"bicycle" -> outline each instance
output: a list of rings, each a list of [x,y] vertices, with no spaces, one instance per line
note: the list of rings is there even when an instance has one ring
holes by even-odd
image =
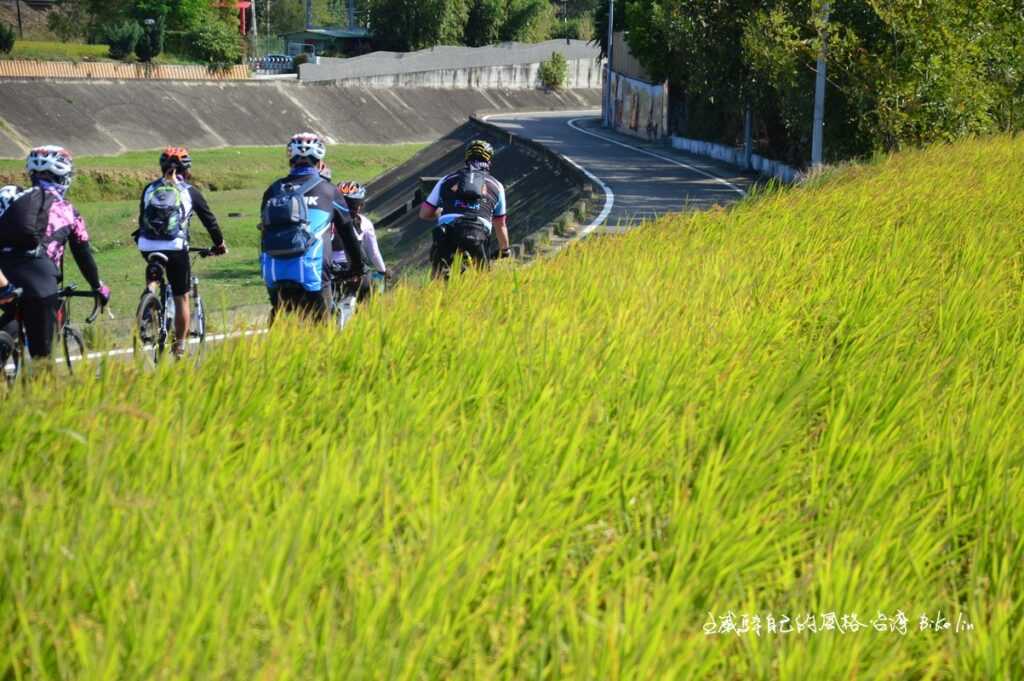
[[[84,322],[88,325],[94,323],[102,309],[102,298],[97,291],[78,291],[76,285],[72,284],[62,288],[58,293],[60,304],[57,311],[57,334],[61,337],[64,359],[69,372],[73,374],[73,362],[86,358],[84,338],[81,332],[70,322],[71,314],[70,298],[93,298],[95,306]],[[27,338],[22,321],[21,298],[23,289],[15,289],[15,297],[13,302],[16,306],[15,318],[18,323],[18,339],[12,339],[6,332],[0,332],[0,336],[12,349],[10,357],[11,367],[4,366],[5,376],[8,384],[13,383],[21,372],[27,353]]]
[[[137,355],[151,349],[154,364],[158,362],[165,349],[168,339],[173,333],[175,313],[174,299],[167,281],[166,270],[167,256],[160,252],[152,252],[147,255],[146,287],[141,296],[136,315],[136,324],[137,332],[134,339],[134,350]],[[189,336],[202,346],[206,338],[205,311],[199,292],[199,278],[192,273],[190,284],[190,304],[191,308]],[[212,249],[190,247],[187,252],[205,258],[213,255]]]
[[[355,313],[358,303],[358,296],[361,278],[353,278],[348,275],[348,268],[335,264],[330,268],[330,275],[332,286],[332,299],[331,312],[336,320],[339,329],[343,329]]]

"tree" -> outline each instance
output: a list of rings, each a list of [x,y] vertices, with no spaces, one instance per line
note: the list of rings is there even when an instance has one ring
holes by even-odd
[[[137,23],[131,20],[124,20],[108,24],[104,29],[104,40],[109,46],[109,56],[115,59],[124,59],[133,53],[136,45],[142,34],[142,29]]]
[[[470,46],[483,46],[498,42],[501,38],[501,33],[507,17],[507,5],[506,0],[474,0],[469,10],[467,23],[464,33],[464,43]]]
[[[501,39],[506,41],[537,42],[550,38],[555,21],[555,13],[554,6],[547,0],[509,0],[508,4],[506,21],[501,31]]]
[[[469,14],[469,0],[371,0],[369,7],[369,20],[375,46],[382,50],[405,51],[416,50],[439,45],[461,45]]]
[[[0,23],[0,53],[8,54],[12,51],[16,41],[16,31],[5,23]]]

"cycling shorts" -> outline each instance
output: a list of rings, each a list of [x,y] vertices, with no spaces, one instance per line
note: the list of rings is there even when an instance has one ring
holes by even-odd
[[[3,306],[0,318],[0,330],[4,331],[17,342],[19,330],[19,326],[16,314],[18,304],[21,308],[21,319],[28,344],[29,353],[32,358],[45,358],[51,355],[57,320],[57,312],[60,306],[60,299],[58,295],[43,297],[26,296],[24,292],[19,301]]]
[[[167,257],[167,261],[164,265],[167,279],[173,296],[179,297],[188,294],[191,288],[191,263],[188,252],[184,250],[170,250],[166,251],[154,251],[161,253]],[[141,252],[142,258],[148,262],[148,255],[152,252]]]

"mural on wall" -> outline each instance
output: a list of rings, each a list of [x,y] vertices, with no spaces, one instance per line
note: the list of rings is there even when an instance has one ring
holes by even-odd
[[[649,140],[660,139],[667,135],[668,111],[668,90],[667,83],[653,84],[611,72],[611,84],[613,96],[613,119],[615,130]]]

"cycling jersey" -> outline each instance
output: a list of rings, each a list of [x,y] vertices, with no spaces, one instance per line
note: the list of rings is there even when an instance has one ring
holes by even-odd
[[[443,226],[458,222],[463,225],[468,222],[480,224],[488,233],[491,231],[493,218],[506,216],[507,210],[504,186],[487,172],[484,180],[485,192],[479,200],[471,202],[459,198],[457,194],[458,182],[463,171],[458,172],[448,175],[437,182],[426,200],[427,204],[433,208],[441,208],[443,212],[436,224]],[[486,166],[477,166],[473,168],[486,171]]]
[[[364,215],[358,214],[360,230],[358,236],[360,248],[365,263],[378,272],[386,272],[386,266],[380,251],[373,222]],[[333,263],[347,266],[348,258],[339,241],[336,238],[334,244]]]
[[[172,239],[154,239],[139,233],[137,242],[139,250],[143,252],[164,251],[178,251],[187,249],[189,240],[188,227],[193,214],[197,215],[209,234],[215,246],[221,245],[224,240],[215,216],[209,207],[205,199],[198,189],[183,180],[179,179],[176,186],[181,192],[181,199],[184,211],[185,236]],[[139,215],[141,224],[143,214],[150,196],[158,187],[166,184],[164,178],[159,178],[146,186],[140,199]]]
[[[65,199],[63,189],[57,185],[41,180],[37,185],[53,197],[42,242],[43,252],[37,255],[44,256],[53,266],[49,267],[42,263],[33,264],[34,253],[29,253],[21,249],[5,247],[0,249],[0,260],[10,264],[0,267],[17,286],[23,287],[28,286],[27,295],[43,297],[56,294],[66,245],[70,245],[74,258],[84,278],[93,289],[98,289],[101,285],[96,264],[89,247],[89,237],[84,220],[70,202]],[[13,279],[12,273],[17,270],[21,275]]]

